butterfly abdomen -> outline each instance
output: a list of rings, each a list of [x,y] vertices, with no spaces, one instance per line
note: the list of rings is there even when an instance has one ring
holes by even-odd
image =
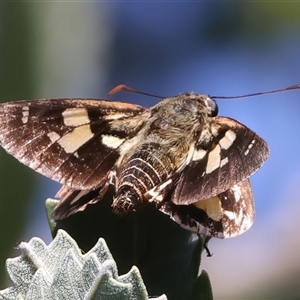
[[[118,182],[116,189],[116,194],[114,198],[113,207],[115,213],[123,213],[129,210],[135,210],[145,200],[145,194],[166,179],[169,174],[173,171],[173,165],[170,157],[164,154],[164,156],[160,145],[155,143],[148,143],[142,145],[133,155],[126,159],[127,160],[117,172]]]

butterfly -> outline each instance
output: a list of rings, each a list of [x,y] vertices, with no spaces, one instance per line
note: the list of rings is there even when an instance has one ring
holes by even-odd
[[[258,135],[246,126],[231,118],[218,116],[218,107],[216,102],[211,96],[193,93],[185,93],[165,98],[149,109],[138,105],[107,100],[87,99],[50,99],[8,102],[0,104],[0,143],[3,148],[25,165],[63,185],[56,196],[60,201],[53,213],[54,219],[62,219],[85,209],[88,204],[96,203],[102,199],[111,185],[116,189],[112,205],[113,212],[120,214],[138,210],[144,202],[154,202],[159,210],[167,214],[182,227],[201,235],[224,238],[237,236],[251,227],[255,214],[253,197],[249,177],[259,169],[269,156],[268,144]]]

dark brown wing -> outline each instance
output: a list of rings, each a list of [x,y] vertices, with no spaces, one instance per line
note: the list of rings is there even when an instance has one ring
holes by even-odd
[[[247,179],[230,188],[230,189],[214,197],[204,200],[199,198],[199,201],[189,205],[177,205],[170,201],[165,202],[160,210],[168,215],[183,228],[201,235],[222,238],[228,238],[237,236],[248,230],[253,224],[255,216],[254,201],[251,187],[249,179]]]
[[[207,131],[203,131],[196,144],[192,160],[184,169],[172,195],[171,201],[178,205],[183,204],[187,205],[197,202],[202,199],[207,199],[220,194],[250,176],[259,169],[269,156],[269,151],[267,143],[254,132],[242,124],[232,119],[223,117],[216,117],[211,120]]]
[[[137,105],[103,100],[83,99],[51,99],[47,100],[20,101],[0,104],[0,142],[2,147],[20,161],[38,172],[52,179],[76,189],[84,190],[94,188],[105,178],[119,156],[118,147],[128,138],[132,137],[140,128],[141,124],[140,120],[134,121],[134,117],[138,116],[144,112],[145,108]],[[128,119],[133,120],[128,123]]]

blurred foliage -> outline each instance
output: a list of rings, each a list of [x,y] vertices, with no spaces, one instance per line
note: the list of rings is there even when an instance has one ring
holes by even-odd
[[[207,39],[219,44],[239,42],[255,45],[260,44],[267,44],[275,36],[283,32],[286,27],[295,28],[295,30],[299,29],[300,23],[300,4],[291,1],[281,2],[275,2],[271,0],[269,1],[258,2],[252,1],[228,2],[218,3],[218,5],[214,7],[215,13],[211,15],[210,21],[202,29]]]
[[[14,99],[21,99],[32,98],[34,91],[34,83],[32,73],[32,64],[31,50],[34,45],[34,40],[32,40],[32,27],[29,9],[28,5],[20,3],[1,2],[0,5],[0,41],[1,45],[0,50],[0,62],[1,66],[0,75],[0,101],[5,102]],[[22,165],[13,158],[5,154],[2,148],[0,150],[0,180],[1,184],[0,195],[0,218],[1,222],[0,231],[1,242],[0,253],[0,289],[4,282],[4,277],[3,273],[5,260],[16,244],[25,225],[24,223],[26,215],[25,211],[29,201],[28,196],[33,187],[33,172]]]

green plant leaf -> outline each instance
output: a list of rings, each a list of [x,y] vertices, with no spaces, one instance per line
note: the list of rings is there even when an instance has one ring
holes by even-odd
[[[20,256],[12,259],[7,259],[7,271],[13,283],[13,286],[4,290],[0,291],[0,299],[15,299],[34,300],[45,299],[49,300],[53,299],[68,299],[77,300],[81,299],[90,300],[122,299],[135,300],[148,299],[148,294],[138,269],[134,265],[126,275],[119,276],[116,264],[104,240],[100,238],[94,247],[87,254],[82,254],[75,241],[63,230],[58,230],[56,237],[48,246],[39,238],[33,238],[27,243],[23,242],[18,246],[22,253]],[[158,299],[167,299],[163,294]]]

